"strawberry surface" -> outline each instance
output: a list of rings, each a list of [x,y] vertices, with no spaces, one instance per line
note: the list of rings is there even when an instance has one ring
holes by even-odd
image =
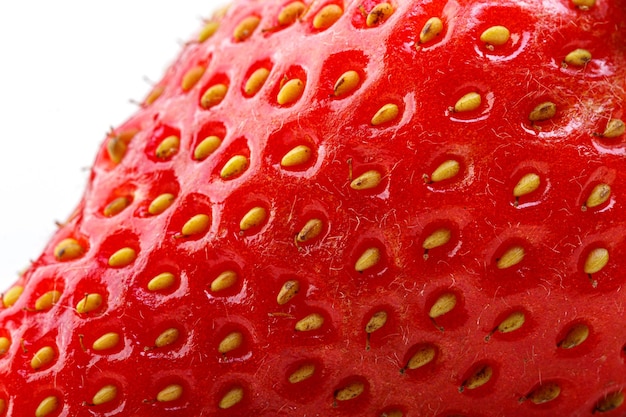
[[[84,198],[41,255],[3,298],[0,332],[0,407],[6,416],[431,416],[442,417],[626,415],[622,391],[626,386],[625,273],[625,175],[621,172],[626,146],[623,121],[626,80],[626,5],[622,0],[436,1],[410,2],[238,2],[208,21],[129,120],[109,133],[96,159]]]

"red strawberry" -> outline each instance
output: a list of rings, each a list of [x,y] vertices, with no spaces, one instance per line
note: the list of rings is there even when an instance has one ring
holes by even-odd
[[[624,1],[556,0],[522,2],[507,0],[460,2],[240,2],[207,23],[145,100],[139,112],[109,134],[96,160],[85,197],[36,262],[5,296],[1,320],[0,397],[5,416],[466,416],[561,416],[622,415],[626,381],[624,311],[626,177],[620,169],[626,148],[624,129],[626,11]]]

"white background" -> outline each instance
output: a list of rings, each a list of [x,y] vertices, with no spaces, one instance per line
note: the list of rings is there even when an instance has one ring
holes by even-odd
[[[161,2],[124,0],[109,0],[105,2],[90,2],[75,0],[0,1],[0,292],[8,288],[29,261],[36,258],[55,229],[55,221],[65,220],[80,199],[90,165],[107,130],[123,121],[133,113],[136,107],[130,100],[141,100],[151,88],[145,79],[157,81],[177,54],[182,43],[199,31],[202,21],[225,0],[189,0]]]

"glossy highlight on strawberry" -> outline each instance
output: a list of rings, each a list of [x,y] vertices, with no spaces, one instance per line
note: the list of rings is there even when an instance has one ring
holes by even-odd
[[[34,263],[3,296],[0,317],[0,416],[298,416],[455,417],[625,415],[626,341],[623,286],[626,282],[626,177],[625,173],[626,5],[623,0],[327,1],[238,1],[207,20],[132,117],[108,134],[95,160],[83,199]]]

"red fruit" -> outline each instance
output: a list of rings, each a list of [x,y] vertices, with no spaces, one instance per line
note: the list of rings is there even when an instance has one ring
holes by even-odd
[[[133,116],[109,134],[96,160],[84,199],[41,256],[5,296],[1,315],[0,399],[6,416],[467,416],[559,416],[624,415],[626,329],[624,323],[626,260],[624,100],[626,96],[625,2],[583,0],[361,3],[240,2],[208,22]]]

